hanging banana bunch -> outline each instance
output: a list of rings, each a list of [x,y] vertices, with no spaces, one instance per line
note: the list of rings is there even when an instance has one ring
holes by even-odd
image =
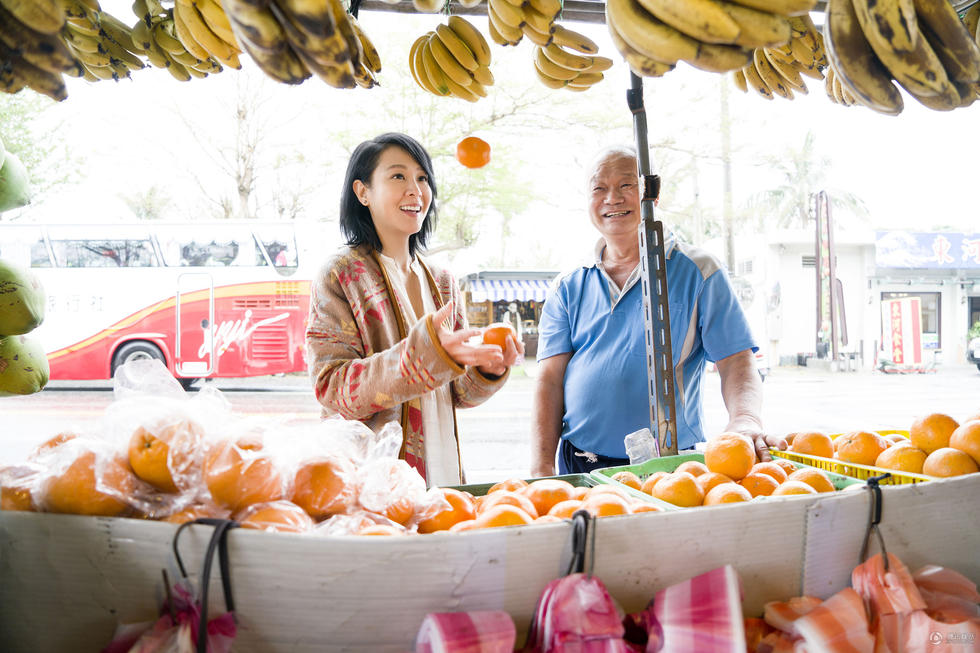
[[[603,72],[611,68],[613,61],[607,57],[597,56],[598,48],[594,42],[583,35],[557,25],[552,40],[545,45],[536,45],[533,50],[533,64],[536,76],[542,84],[552,89],[563,89],[580,92],[587,90],[604,78]]]
[[[538,46],[546,46],[552,42],[557,26],[555,22],[562,9],[561,0],[487,0],[487,10],[489,21],[489,33],[494,43],[504,46],[518,44],[525,36]]]
[[[54,0],[34,2],[2,0],[0,6],[0,89],[7,93],[16,93],[25,88],[30,88],[57,101],[67,98],[67,93],[62,74],[81,77],[83,69],[61,38],[60,34],[66,22],[65,13],[60,4]]]
[[[495,82],[490,69],[491,57],[489,45],[480,32],[471,23],[455,15],[449,17],[447,24],[441,24],[434,30],[421,35],[411,46],[409,54],[409,69],[417,85],[424,90],[435,95],[446,97],[450,96],[473,102],[487,96],[486,88]]]
[[[175,16],[179,11],[177,4],[174,8],[164,8],[159,0],[134,0],[132,8],[139,21],[132,28],[131,34],[134,45],[141,50],[153,67],[164,69],[178,81],[186,82],[194,78],[205,78],[208,74],[220,72],[223,68],[221,61],[199,47],[197,43],[184,34],[191,47],[186,46],[180,37]],[[229,51],[222,51],[227,66],[239,67],[236,57]],[[181,20],[181,31],[187,24]]]

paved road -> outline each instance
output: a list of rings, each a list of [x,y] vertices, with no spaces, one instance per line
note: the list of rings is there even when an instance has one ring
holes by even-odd
[[[833,432],[863,428],[907,428],[916,416],[928,412],[945,412],[957,418],[980,411],[980,374],[975,367],[946,367],[933,374],[911,375],[888,375],[867,372],[833,373],[804,368],[777,368],[765,383],[764,418],[768,431],[781,434],[803,429],[818,429]],[[479,408],[458,411],[463,455],[469,482],[483,482],[525,475],[529,467],[528,435],[535,366],[518,367],[505,388]],[[52,382],[46,390],[34,396],[0,398],[0,464],[21,460],[36,443],[65,428],[96,425],[113,396],[109,382]],[[253,415],[291,415],[314,422],[319,412],[304,376],[221,380],[215,383],[238,413]],[[727,416],[718,390],[718,375],[709,373],[705,379],[705,424],[708,435],[722,431]]]

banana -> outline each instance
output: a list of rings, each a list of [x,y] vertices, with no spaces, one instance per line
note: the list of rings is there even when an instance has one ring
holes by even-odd
[[[596,43],[584,35],[566,28],[559,24],[555,24],[553,35],[556,44],[585,54],[591,54],[593,55],[598,53],[598,47]]]
[[[478,65],[482,67],[488,67],[491,62],[491,55],[488,43],[477,29],[470,23],[461,17],[453,15],[448,18],[448,27],[460,38],[473,54]]]
[[[453,79],[448,76],[444,78],[451,95],[472,103],[478,101],[480,97],[472,90],[468,86],[457,84]]]
[[[557,90],[563,88],[568,85],[568,80],[561,80],[553,78],[544,73],[537,65],[537,61],[536,58],[533,66],[535,73],[540,82],[548,88]]]
[[[191,80],[192,76],[184,65],[175,60],[171,59],[166,69],[175,79],[181,82],[186,82]]]
[[[488,7],[488,31],[493,42],[498,45],[503,46],[513,45],[512,43],[505,38],[498,31],[494,25],[493,20],[490,16],[490,11]]]
[[[557,45],[553,43],[542,48],[543,54],[553,63],[564,68],[575,71],[583,71],[591,67],[595,61],[593,57],[589,56],[584,56],[568,52]]]
[[[99,17],[99,27],[104,35],[132,53],[141,51],[134,42],[131,35],[132,31],[130,27],[111,15],[105,12],[100,12]]]
[[[200,65],[201,61],[185,50],[180,52],[167,52],[171,59],[180,63],[186,67],[191,67]]]
[[[513,7],[500,0],[496,4],[488,2],[488,11],[489,23],[504,40],[508,45],[517,45],[523,37],[523,32],[520,26],[515,27],[504,21],[498,12],[498,7],[502,6]],[[493,37],[493,30],[491,34]],[[514,11],[520,12],[515,9]]]
[[[862,29],[855,12],[856,3],[851,0],[831,0],[828,5],[828,13],[824,29],[829,58],[835,71],[835,89],[837,83],[845,84],[850,93],[863,104],[880,113],[897,116],[905,107],[898,89],[892,84],[889,73],[875,55]]]
[[[799,71],[792,66],[787,64],[768,49],[762,49],[763,54],[769,63],[782,80],[793,90],[804,94],[808,94],[808,90],[804,81]]]
[[[430,42],[428,38],[420,47],[422,67],[420,73],[426,76],[439,95],[445,96],[450,94],[449,86],[446,82],[446,77],[439,67],[429,47]]]
[[[520,30],[525,23],[524,14],[520,8],[515,6],[504,0],[488,0],[488,10],[496,14],[498,19],[498,31],[500,28],[500,22],[513,30]],[[505,32],[501,31],[502,35]]]
[[[212,56],[222,63],[230,62],[231,57],[236,53],[237,49],[230,45],[213,32],[207,24],[195,5],[189,0],[176,0],[184,4],[181,16],[184,23],[194,40]]]
[[[539,47],[534,47],[534,63],[536,68],[549,77],[558,80],[568,81],[575,78],[579,73],[575,70],[570,70],[554,63],[545,56],[543,49]]]
[[[697,56],[698,42],[667,25],[647,12],[632,0],[607,0],[606,5],[607,23],[614,23],[619,34],[634,50],[647,57],[659,61],[672,64],[680,60],[690,60]]]
[[[760,77],[773,93],[787,99],[793,99],[793,95],[787,84],[785,84],[779,74],[771,67],[761,48],[754,51],[752,63]]]
[[[98,39],[87,35],[77,33],[73,29],[67,28],[62,31],[62,37],[67,46],[74,52],[98,53],[100,48]]]
[[[956,93],[939,58],[919,31],[912,0],[896,0],[887,7],[875,0],[853,0],[853,7],[862,30],[875,53],[895,80],[912,94],[922,97],[941,95],[947,96],[949,102]],[[912,8],[911,25],[904,29],[897,25],[883,22],[886,17],[893,18],[896,23],[904,22],[907,10],[899,12],[896,6],[907,4]],[[908,50],[900,51],[894,43],[915,39]],[[899,30],[904,34],[897,34],[895,30]],[[844,72],[838,68],[839,76]]]
[[[467,89],[473,92],[477,95],[481,97],[487,97],[488,95],[485,86],[477,81],[475,79]]]
[[[445,76],[460,86],[468,86],[472,81],[469,71],[459,63],[438,36],[435,32],[430,32],[430,36],[427,42],[427,45],[436,63]]]
[[[620,35],[614,23],[608,21],[609,17],[607,12],[607,24],[609,28],[609,33],[614,46],[624,58],[630,69],[637,75],[649,77],[660,77],[674,69],[675,65],[654,60],[641,54],[626,43]]]
[[[415,40],[410,48],[409,55],[409,69],[412,76],[418,86],[429,93],[438,94],[434,87],[430,85],[428,78],[423,75],[421,71],[421,53],[420,49],[422,44],[427,40],[429,34],[423,34]]]
[[[732,72],[732,76],[733,82],[736,88],[744,93],[748,93],[748,87],[745,76],[744,72],[740,69]]]
[[[529,40],[537,46],[544,47],[552,43],[554,39],[550,33],[542,33],[533,28],[528,22],[522,28],[523,35],[528,37]]]
[[[106,49],[111,58],[115,59],[121,62],[125,65],[127,69],[134,69],[138,70],[145,67],[143,61],[134,55],[128,50],[111,39],[104,39],[102,42],[103,47]]]
[[[258,51],[264,52],[272,57],[269,61],[271,66],[275,56],[287,46],[282,28],[269,8],[268,4],[257,6],[249,0],[223,0],[223,6],[228,17],[238,44],[244,49],[251,52]],[[195,28],[201,31],[201,26],[206,27],[196,9],[191,5],[185,16],[185,22],[188,28]],[[197,25],[192,25],[190,20],[186,20],[192,14],[199,20]],[[214,54],[209,45],[198,40],[200,44]],[[288,63],[296,70],[295,62],[284,61],[279,63]],[[193,35],[197,40],[197,32],[192,30]],[[244,48],[246,41],[250,47]],[[188,0],[176,0],[181,3]],[[216,38],[211,32],[212,37]]]
[[[343,40],[346,43],[350,61],[348,65],[340,64],[341,70],[347,70],[353,73],[357,65],[364,60],[364,53],[360,42],[350,22],[350,15],[346,10],[341,0],[327,0],[328,5],[332,13],[332,16]]]
[[[920,29],[941,61],[950,79],[961,82],[973,82],[980,81],[980,49],[972,36],[960,20],[956,11],[948,2],[913,0]]]
[[[62,40],[56,36],[40,33],[25,27],[19,29],[15,18],[0,5],[0,43],[5,43],[7,47],[19,51],[22,58],[45,71],[53,73],[65,72],[78,69],[77,64]]]
[[[4,61],[5,65],[0,68],[0,72],[6,72],[7,77],[4,82],[7,92],[12,92],[11,88],[18,86],[22,87],[26,86],[59,102],[67,98],[67,91],[62,77],[59,73],[55,73],[44,70],[32,64],[18,55],[4,44],[0,42],[0,61]]]
[[[980,24],[980,4],[974,4],[967,10],[962,19],[962,21],[969,34],[975,38],[977,30],[978,24]]]
[[[805,40],[800,38],[793,38],[789,44],[793,58],[807,68],[816,68],[818,64],[816,56],[812,50],[807,44]]]
[[[361,45],[364,54],[365,64],[367,68],[371,73],[376,74],[381,72],[382,66],[379,52],[371,40],[364,31],[355,17],[350,16],[349,21]]]
[[[155,41],[162,49],[171,54],[187,52],[183,45],[170,30],[166,26],[168,21],[161,21],[154,24],[151,32]],[[172,22],[170,24],[172,28]]]
[[[290,47],[283,48],[291,51],[310,72],[334,88],[353,88],[358,85],[358,76],[361,84],[370,87],[376,85],[373,76],[360,71],[362,53],[359,42],[342,6],[332,0],[326,2],[312,3],[305,0],[278,0],[269,5],[272,14],[277,20]]]
[[[591,86],[603,80],[605,76],[600,72],[583,72],[578,75],[569,82],[569,86]]]
[[[0,5],[10,13],[18,22],[31,29],[42,34],[55,35],[60,31],[66,20],[66,16],[60,4],[55,0],[0,0]],[[52,89],[51,85],[45,83],[45,87]]]
[[[529,0],[529,6],[547,17],[553,22],[557,16],[562,12],[562,4],[561,0]]]
[[[271,52],[257,48],[253,48],[252,44],[246,41],[238,41],[245,51],[256,63],[265,74],[271,78],[282,83],[294,85],[299,84],[312,76],[311,70],[301,61],[293,50],[286,43],[279,51]]]
[[[762,79],[753,64],[747,64],[742,70],[746,78],[748,86],[754,90],[763,97],[769,100],[774,100],[773,92]]]
[[[815,8],[817,4],[817,0],[737,0],[738,4],[748,7],[785,16],[792,16],[805,14]]]
[[[412,0],[412,4],[416,10],[422,13],[437,13],[441,11],[443,7],[443,0]]]
[[[494,84],[494,78],[488,66],[480,66],[472,72],[474,80],[473,84],[478,84],[482,86],[490,86]]]
[[[457,62],[467,70],[471,72],[477,69],[479,65],[473,53],[464,41],[446,24],[439,24],[436,28],[435,32],[437,37],[445,48],[449,51]]]
[[[354,65],[349,59],[344,67],[336,66],[313,55],[311,51],[300,48],[286,48],[286,52],[292,53],[313,75],[333,88],[353,88],[359,85],[363,87],[370,88],[376,85],[376,81],[371,73],[363,65]],[[271,7],[275,7],[274,3]]]
[[[738,46],[701,43],[695,58],[685,61],[694,67],[704,71],[722,73],[739,69],[745,66],[751,61],[753,53],[751,49],[743,48]]]
[[[657,18],[679,31],[704,43],[712,43],[729,44],[735,42],[742,29],[715,0],[638,0],[641,6]]]
[[[91,66],[83,64],[88,74],[93,77],[95,81],[105,81],[114,79],[114,73],[110,66]]]
[[[604,72],[612,68],[614,62],[610,58],[602,56],[594,56],[592,65],[587,70],[587,72]]]
[[[834,83],[836,74],[835,73],[832,66],[828,66],[824,80],[824,86],[827,97],[834,103],[839,103],[834,93]]]
[[[210,53],[194,39],[191,33],[183,19],[184,5],[179,3],[175,3],[173,15],[174,19],[175,34],[177,38],[185,48],[185,49],[199,60],[208,60],[210,57]]]
[[[743,47],[754,48],[774,46],[789,42],[792,36],[792,28],[789,21],[786,17],[763,11],[726,2],[719,3],[725,13],[739,26],[739,34],[729,43]]]
[[[135,46],[141,51],[145,53],[151,46],[152,42],[152,36],[149,28],[146,22],[141,19],[132,27],[131,35]]]
[[[195,66],[184,65],[186,72],[192,77],[200,79],[208,77],[208,73],[204,71],[201,71],[194,67]]]
[[[537,33],[550,36],[554,32],[555,28],[553,17],[543,14],[529,5],[523,8],[523,22]]]
[[[229,21],[225,12],[219,4],[214,0],[192,0],[194,5],[211,31],[237,51],[237,44]]]

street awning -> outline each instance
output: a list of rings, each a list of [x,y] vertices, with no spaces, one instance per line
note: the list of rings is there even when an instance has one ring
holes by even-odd
[[[551,281],[543,279],[532,279],[520,280],[512,279],[504,280],[482,279],[471,280],[466,288],[471,294],[472,302],[495,301],[544,301]]]

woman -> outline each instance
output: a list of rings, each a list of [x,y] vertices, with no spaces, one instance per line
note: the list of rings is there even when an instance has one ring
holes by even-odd
[[[418,142],[403,134],[387,133],[358,145],[349,162],[341,198],[340,226],[348,245],[331,257],[321,269],[312,286],[310,316],[306,339],[308,360],[316,395],[326,416],[337,414],[345,418],[361,420],[376,431],[392,420],[400,420],[404,436],[400,456],[419,471],[429,486],[464,483],[454,408],[480,405],[501,387],[523,348],[511,338],[503,352],[499,346],[466,343],[481,330],[467,328],[456,281],[448,272],[424,261],[419,254],[435,226],[437,193],[430,156]]]

